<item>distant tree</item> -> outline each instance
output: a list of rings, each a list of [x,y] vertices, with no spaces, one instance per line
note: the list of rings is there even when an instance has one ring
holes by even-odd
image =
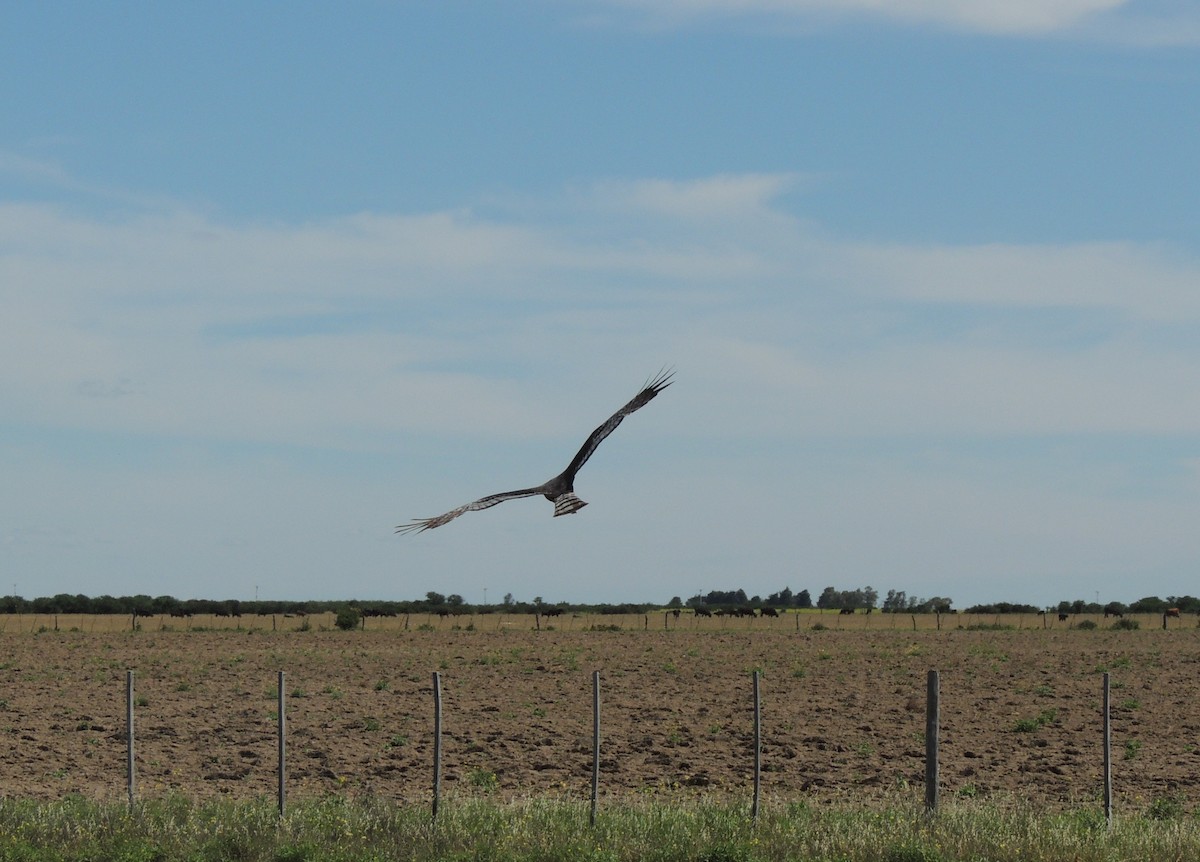
[[[1136,613],[1163,613],[1170,605],[1162,599],[1156,596],[1142,598],[1132,603],[1129,607],[1131,612]]]
[[[168,614],[179,608],[180,602],[172,596],[164,595],[153,599],[151,603],[152,610],[157,614]]]
[[[748,597],[743,589],[728,591],[712,590],[704,596],[704,604],[717,606],[718,605],[744,605],[748,603]]]
[[[891,613],[903,611],[907,608],[907,596],[906,591],[900,590],[900,591],[889,589],[882,606],[882,611]]]
[[[53,599],[58,606],[61,613],[70,614],[80,614],[87,613],[90,605],[90,601],[86,595],[57,594]]]
[[[795,605],[800,608],[807,609],[811,609],[813,605],[810,593],[807,589],[802,589],[795,599]]]
[[[465,602],[464,598],[458,594],[451,594],[446,599],[447,604],[452,607],[461,607]]]
[[[833,609],[842,607],[841,602],[841,594],[832,586],[827,586],[822,592],[817,601],[817,607],[823,609]]]
[[[912,610],[922,613],[949,613],[953,601],[949,598],[935,596],[925,600],[920,601]]]
[[[46,597],[35,597],[30,604],[33,613],[42,614],[55,614],[60,612],[60,608],[57,602],[54,598]]]
[[[674,596],[667,605],[668,608],[674,609],[678,609],[683,607],[682,599],[678,596]]]
[[[132,597],[130,601],[131,605],[128,611],[137,613],[140,615],[152,615],[154,612],[153,607],[154,601],[149,595],[139,594]]]
[[[105,614],[123,613],[124,609],[121,602],[111,595],[103,595],[92,600],[92,613]]]
[[[512,606],[515,604],[515,600],[514,596],[510,591],[504,595],[503,600],[503,605],[507,608]]]
[[[790,587],[786,587],[775,593],[768,595],[766,602],[767,605],[777,607],[790,607],[793,603],[794,597]]]
[[[878,600],[878,593],[872,586],[867,586],[855,590],[843,592],[841,607],[866,608],[874,608]]]
[[[446,600],[445,595],[433,591],[426,592],[426,602],[432,606],[440,606],[445,604]]]

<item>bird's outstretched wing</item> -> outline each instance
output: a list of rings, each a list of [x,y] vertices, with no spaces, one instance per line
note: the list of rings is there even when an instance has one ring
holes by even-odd
[[[670,385],[674,370],[664,369],[646,383],[642,390],[625,405],[591,433],[562,475],[571,483],[575,474],[590,457],[598,446],[622,421],[625,417],[639,409],[651,400],[660,392]]]
[[[543,493],[543,487],[538,487],[505,492],[490,495],[470,503],[458,507],[439,516],[423,519],[415,519],[407,524],[397,526],[395,532],[402,533],[419,532],[441,526],[451,521],[466,512],[485,509],[510,499],[534,496]]]
[[[555,503],[555,516],[572,513],[586,505],[573,494],[573,480],[576,472],[588,459],[599,444],[620,424],[624,417],[638,410],[671,384],[673,370],[665,369],[646,383],[642,390],[631,400],[591,434],[563,473],[536,487],[494,494],[464,505],[433,518],[417,519],[396,528],[397,533],[419,532],[441,526],[455,519],[464,513],[488,508],[506,500],[542,494]]]

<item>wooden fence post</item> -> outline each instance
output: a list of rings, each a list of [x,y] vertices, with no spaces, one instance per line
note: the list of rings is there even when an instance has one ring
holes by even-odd
[[[1112,785],[1111,762],[1110,688],[1110,675],[1106,671],[1103,675],[1102,705],[1103,715],[1103,788],[1104,810],[1107,826],[1112,827]]]
[[[926,754],[925,797],[925,806],[928,813],[936,812],[938,802],[939,767],[938,762],[940,695],[940,683],[938,670],[929,670],[927,678]]]
[[[134,722],[134,670],[127,670],[126,698],[127,738],[127,790],[130,809],[135,806],[135,760],[134,741],[135,737]]]
[[[433,763],[433,789],[432,816],[436,818],[440,802],[442,743],[442,703],[440,673],[435,671],[433,675],[434,709],[434,740]]]
[[[751,813],[752,823],[757,826],[761,787],[761,709],[760,686],[760,670],[754,670],[752,675],[753,687],[753,704],[754,724],[753,729],[754,747],[753,770],[754,774],[753,783],[753,797]]]
[[[277,786],[278,814],[281,819],[285,816],[286,798],[286,728],[285,673],[281,669],[278,673],[277,709],[278,713],[278,763]]]
[[[589,824],[594,827],[597,813],[600,766],[600,746],[601,742],[600,719],[600,671],[593,671],[593,749],[590,811]]]

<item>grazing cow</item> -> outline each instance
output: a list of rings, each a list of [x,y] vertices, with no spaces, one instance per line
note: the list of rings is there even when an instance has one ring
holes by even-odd
[[[1068,620],[1069,614],[1060,612],[1058,615],[1058,621],[1063,622]]]
[[[742,617],[756,617],[757,615],[753,608],[742,607],[737,609],[736,612],[737,616]]]
[[[700,617],[706,617],[711,618],[713,614],[708,609],[700,607],[693,608],[695,616]]]
[[[676,608],[671,611],[672,615],[677,621],[681,613],[680,609]]]
[[[1110,617],[1123,618],[1123,612],[1113,609],[1106,608],[1104,611],[1104,618],[1106,619]]]
[[[1179,608],[1168,608],[1165,612],[1165,616],[1167,617],[1180,618],[1180,612]]]
[[[542,616],[549,617],[554,617],[558,616],[562,614],[562,608],[550,608],[542,611]]]
[[[839,615],[851,615],[855,613],[855,608],[843,608],[839,610]]]
[[[764,607],[759,610],[759,615],[762,617],[778,617],[779,615],[776,609],[771,607]]]

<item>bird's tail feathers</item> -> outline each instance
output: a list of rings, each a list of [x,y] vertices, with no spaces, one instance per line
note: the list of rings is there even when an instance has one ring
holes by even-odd
[[[554,516],[557,517],[561,515],[572,514],[588,504],[583,501],[572,492],[568,492],[561,495],[554,500]]]

